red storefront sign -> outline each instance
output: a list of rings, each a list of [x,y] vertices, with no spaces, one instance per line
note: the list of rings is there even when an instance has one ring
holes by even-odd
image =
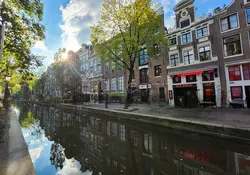
[[[178,88],[191,87],[196,87],[198,85],[194,84],[182,84],[178,85],[174,85],[174,88]]]
[[[193,71],[195,72],[190,72],[186,73],[178,74],[178,76],[183,76],[196,75],[200,75],[204,72],[202,71]]]

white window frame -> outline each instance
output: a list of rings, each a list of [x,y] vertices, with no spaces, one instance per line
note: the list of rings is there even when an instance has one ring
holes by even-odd
[[[191,47],[184,48],[182,51],[183,65],[188,66],[189,65],[193,65],[194,64],[196,60],[195,59],[194,49],[191,45]],[[189,64],[185,64],[184,56],[184,52],[188,52],[186,51],[192,51],[193,53],[193,62]]]
[[[245,8],[245,11],[246,23],[247,26],[250,26],[250,24],[248,24],[247,11],[248,8],[250,11],[250,7],[247,8]],[[250,3],[249,1],[248,3]]]
[[[116,78],[112,78],[111,81],[111,91],[117,91],[117,85]],[[115,83],[115,88],[113,87],[113,82],[116,82]],[[114,81],[114,80],[115,80],[116,81]]]
[[[212,53],[213,53],[212,50],[212,46],[210,41],[202,43],[201,43],[197,45],[197,51],[199,60],[201,63],[206,62],[212,61],[212,56],[213,58]],[[199,49],[200,47],[204,47],[205,46],[210,46],[211,60],[204,61],[200,61]]]
[[[222,39],[222,46],[223,58],[231,58],[241,56],[244,54],[243,48],[242,41],[241,33],[238,33],[231,35],[220,38]],[[235,35],[236,35],[239,34],[240,36],[241,49],[242,53],[240,54],[228,56],[225,56],[224,47],[224,40],[223,42],[224,38],[225,38]]]
[[[169,64],[170,62],[169,66],[172,68],[180,66],[180,60],[179,52],[172,52],[174,53],[169,53]],[[173,55],[178,55],[178,62],[179,64],[176,66],[172,66],[171,63],[171,56]]]
[[[176,40],[176,44],[174,45],[169,45],[169,47],[175,46],[178,45],[178,36],[174,36],[176,37],[169,37],[169,40],[175,38]]]
[[[195,30],[196,36],[197,39],[204,38],[204,37],[208,37],[210,34],[209,30],[209,26],[207,25],[203,26],[202,26],[198,28]],[[204,36],[198,37],[197,31],[200,29],[206,28],[204,27],[207,27],[208,33],[208,35]]]
[[[108,78],[105,82],[106,87],[106,91],[108,91],[109,93],[110,89],[109,79]]]
[[[120,91],[124,91],[124,76],[120,76],[118,79],[118,90]],[[121,82],[121,80],[122,80],[122,81]]]
[[[247,0],[244,0],[244,4],[249,4],[250,2],[250,0],[248,3]]]
[[[181,44],[184,45],[190,43],[194,42],[193,41],[192,35],[192,31],[182,34],[181,35]],[[183,41],[182,36],[188,34],[189,32],[191,39],[191,41],[189,42],[183,43]]]
[[[184,17],[186,18],[182,18],[179,22],[179,26],[181,30],[184,30],[190,27],[191,25],[191,17]],[[181,27],[181,22],[185,21],[185,20],[189,19],[190,25],[186,27],[182,28]]]
[[[235,30],[240,28],[239,14],[238,12],[233,12],[235,13],[232,13],[228,15],[221,18],[220,18],[219,22],[220,30],[221,33],[224,33]],[[237,28],[231,29],[224,31],[222,31],[221,24],[221,20],[230,16],[235,15],[233,14],[237,14],[237,18],[238,26]]]

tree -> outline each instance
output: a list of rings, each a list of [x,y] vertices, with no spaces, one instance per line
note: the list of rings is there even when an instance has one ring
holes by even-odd
[[[1,70],[1,74],[6,75],[10,71],[18,73],[20,73],[23,80],[28,79],[32,76],[30,69],[33,65],[34,67],[41,66],[42,57],[31,54],[30,48],[34,45],[36,41],[43,40],[45,37],[45,27],[41,23],[43,16],[43,5],[40,0],[3,0],[0,6],[0,10],[1,22],[5,27],[5,34],[3,50],[3,58],[0,63]],[[7,59],[13,58],[12,63]],[[2,79],[4,77],[0,77]]]
[[[139,56],[139,53],[141,49],[147,48],[148,52],[153,58],[155,54],[153,46],[156,44],[162,46],[167,44],[167,40],[164,35],[165,33],[162,15],[156,12],[156,8],[154,8],[154,4],[153,0],[104,0],[104,3],[102,7],[102,11],[101,18],[98,23],[92,26],[91,29],[92,30],[91,41],[94,47],[94,50],[98,56],[106,62],[111,62],[116,63],[117,67],[118,67],[129,72],[126,104],[125,104],[124,108],[128,108],[130,99],[131,87],[135,63]]]

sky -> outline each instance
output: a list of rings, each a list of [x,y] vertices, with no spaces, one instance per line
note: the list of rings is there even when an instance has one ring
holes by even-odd
[[[92,25],[97,22],[100,17],[100,13],[103,0],[41,0],[44,4],[44,18],[42,22],[46,27],[46,39],[43,41],[38,41],[32,49],[32,51],[34,54],[46,57],[43,62],[45,66],[50,65],[53,61],[53,57],[56,52],[59,48],[65,48],[69,50],[77,51],[80,47],[82,43],[90,44],[89,37],[91,32],[89,28]],[[196,14],[200,16],[204,14],[212,13],[216,7],[222,7],[225,3],[225,5],[229,5],[233,0],[195,0],[195,6],[197,9]],[[174,16],[173,7],[181,0],[156,0],[163,5],[164,9],[165,17],[165,26],[168,28],[173,27],[174,23]]]

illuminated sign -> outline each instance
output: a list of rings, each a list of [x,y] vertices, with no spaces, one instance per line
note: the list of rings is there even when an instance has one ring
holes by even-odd
[[[178,88],[191,87],[196,87],[198,85],[194,84],[182,84],[178,85],[174,85],[174,88]]]
[[[196,75],[200,75],[204,72],[202,71],[197,71],[193,72],[190,72],[186,73],[178,74],[178,76],[183,76]]]

